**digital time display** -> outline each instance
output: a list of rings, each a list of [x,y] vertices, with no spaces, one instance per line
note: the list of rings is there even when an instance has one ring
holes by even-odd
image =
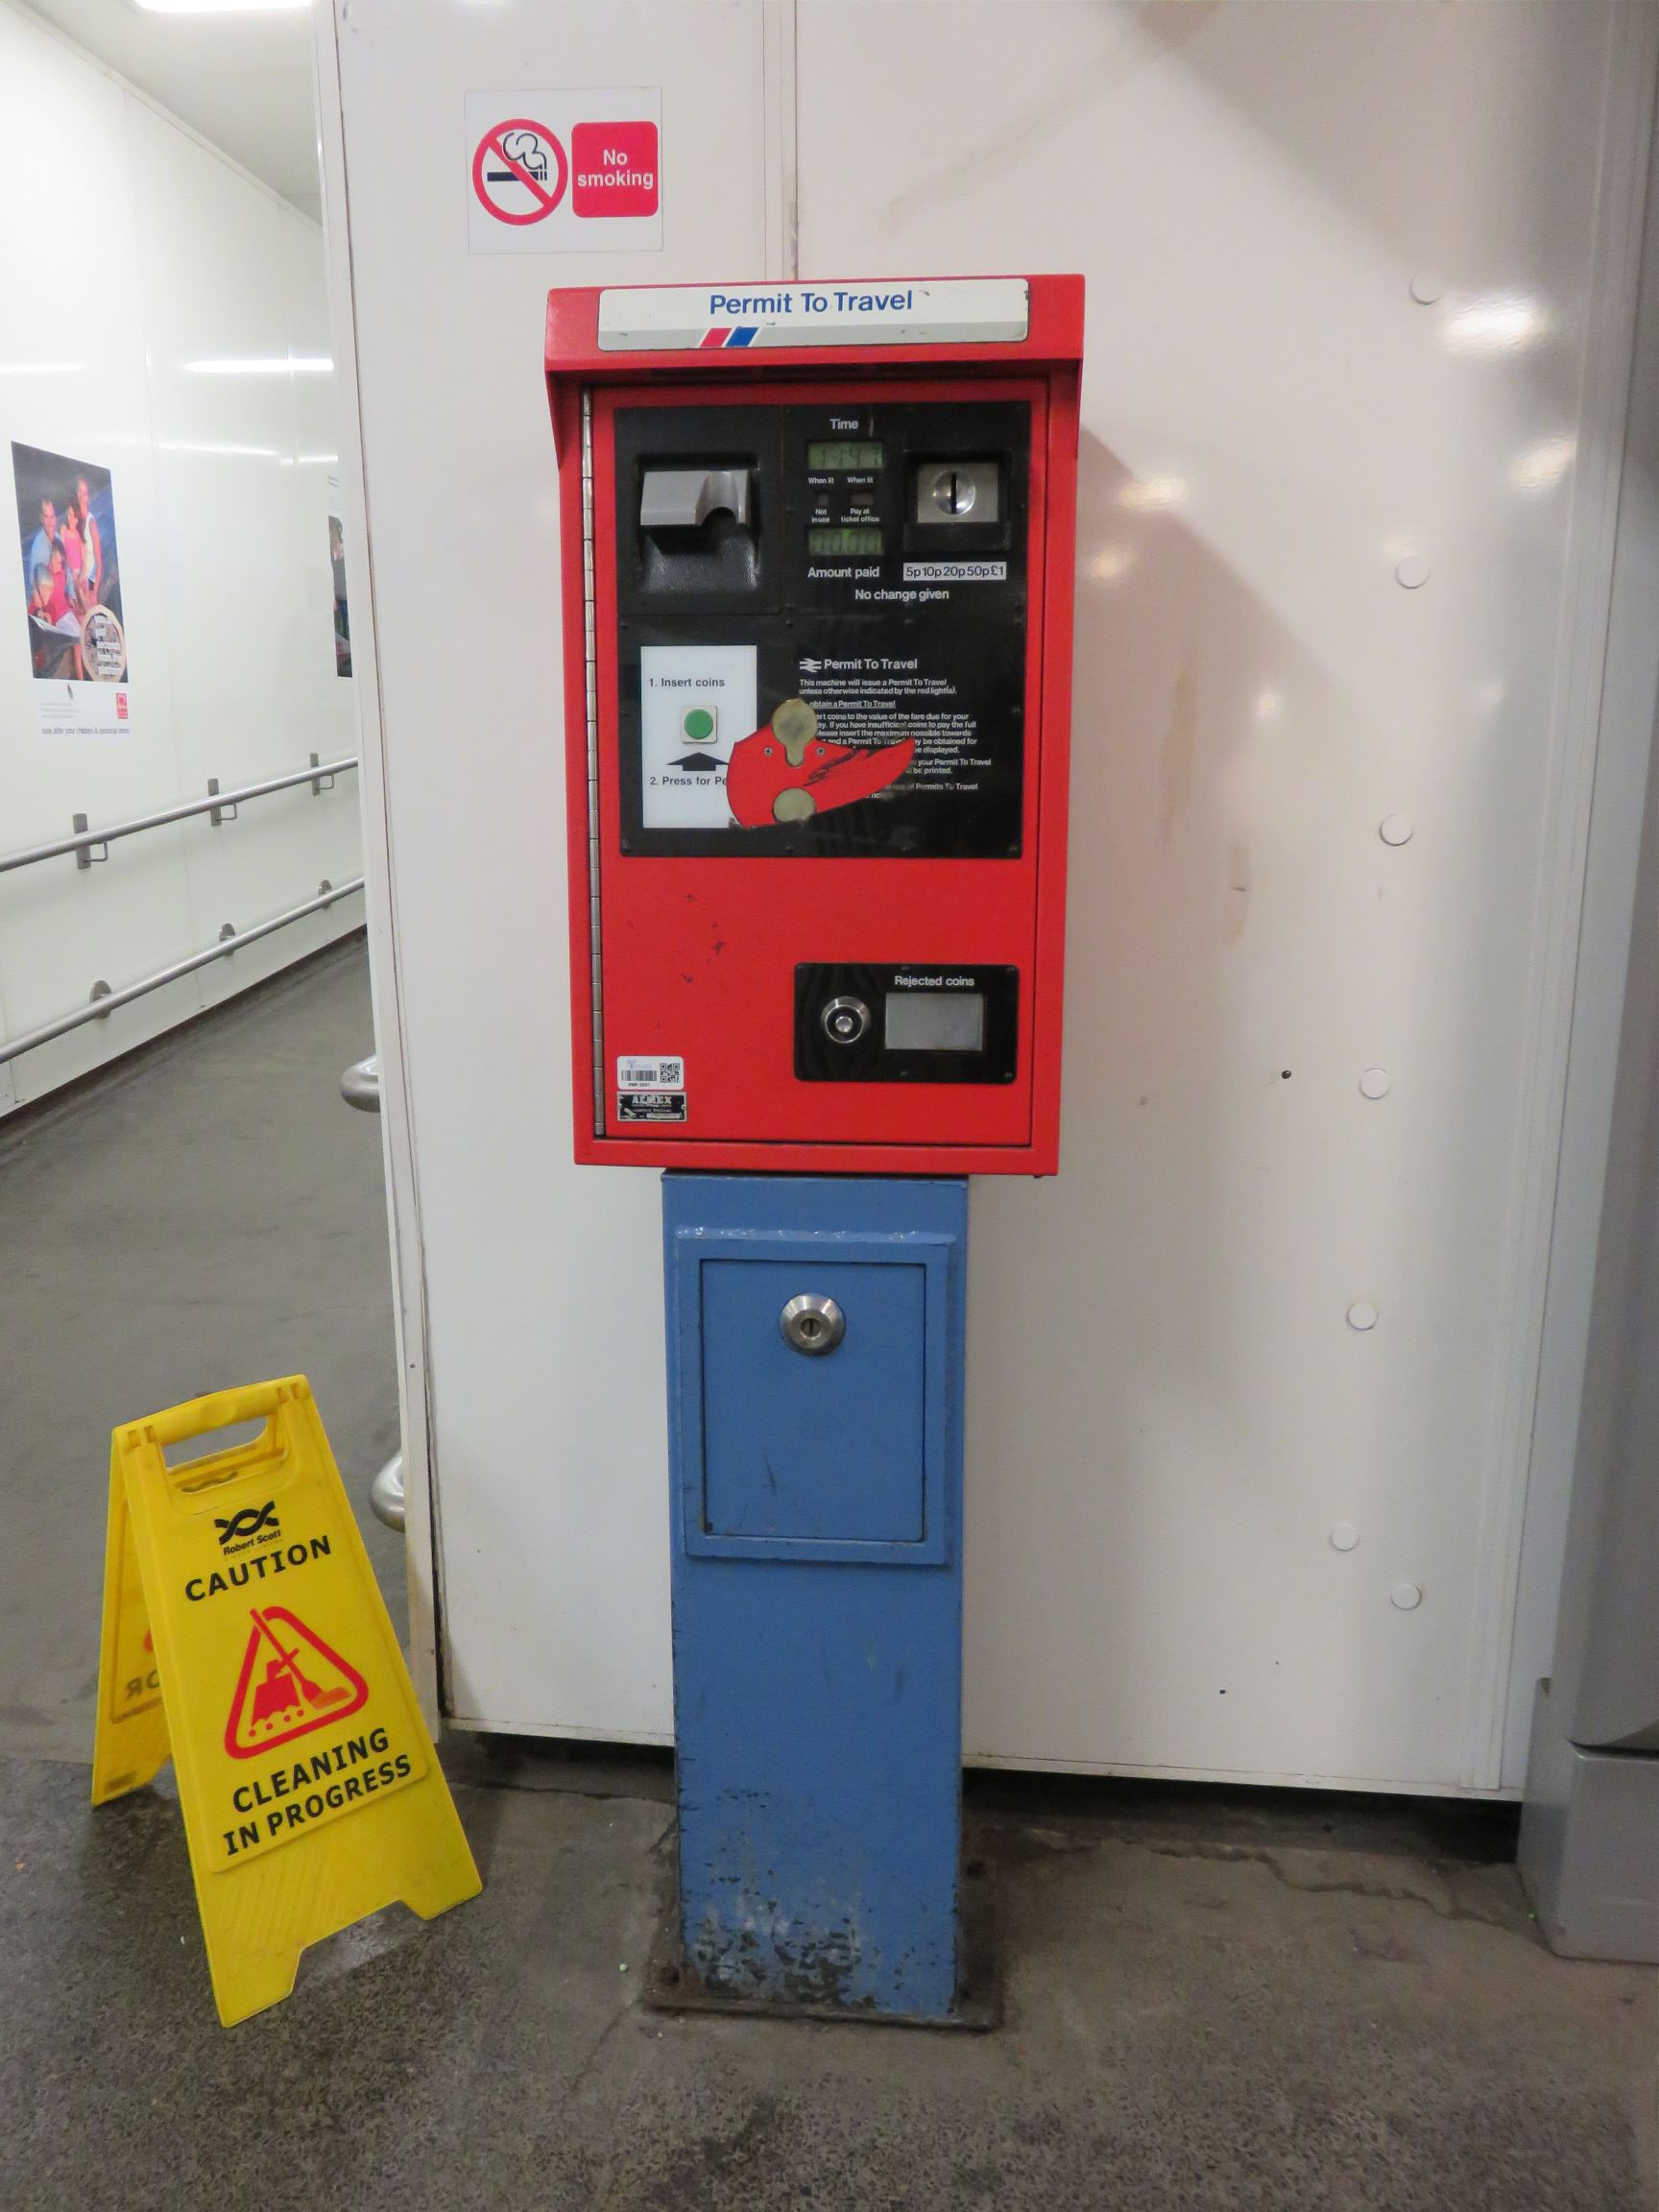
[[[806,445],[806,462],[809,471],[831,471],[835,472],[879,470],[884,467],[884,446],[878,442],[817,442]]]
[[[851,525],[809,527],[806,534],[808,553],[813,556],[879,556],[882,550],[882,534],[879,528]]]

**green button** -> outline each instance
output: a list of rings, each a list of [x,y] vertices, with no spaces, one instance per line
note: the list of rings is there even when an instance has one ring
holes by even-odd
[[[693,741],[705,741],[712,736],[715,725],[713,713],[704,708],[693,708],[686,712],[684,718],[683,726],[685,736]]]

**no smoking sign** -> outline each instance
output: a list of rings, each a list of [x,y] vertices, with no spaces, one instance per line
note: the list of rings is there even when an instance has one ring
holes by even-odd
[[[471,252],[563,253],[598,251],[660,251],[661,242],[660,153],[661,88],[628,88],[468,93],[466,103],[469,161],[468,195],[469,246]]]
[[[540,223],[551,214],[565,195],[568,180],[568,161],[560,140],[550,129],[526,117],[507,118],[485,134],[477,146],[472,162],[472,187],[487,214],[505,225],[525,226]]]

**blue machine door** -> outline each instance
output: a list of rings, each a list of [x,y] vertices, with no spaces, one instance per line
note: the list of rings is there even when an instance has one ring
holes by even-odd
[[[712,1994],[766,2003],[922,2019],[948,2017],[955,1991],[960,1801],[960,1477],[966,1188],[960,1180],[671,1175],[664,1179],[672,1460],[677,1508],[673,1590],[681,1933],[685,1962]],[[830,1332],[787,1333],[791,1306],[805,1298]]]
[[[705,1536],[919,1546],[926,1538],[926,1264],[887,1261],[845,1262],[707,1258],[702,1267],[703,1493],[697,1511]],[[846,1333],[829,1353],[805,1355],[784,1338],[780,1314],[804,1290],[830,1300]]]

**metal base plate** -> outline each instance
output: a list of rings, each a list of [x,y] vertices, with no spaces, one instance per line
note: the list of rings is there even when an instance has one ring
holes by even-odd
[[[647,1963],[643,2001],[648,2009],[665,2012],[699,2012],[985,2032],[1002,2025],[1002,1995],[993,1884],[989,1867],[975,1860],[965,1868],[961,1880],[961,1973],[950,2011],[943,2016],[920,2016],[810,2003],[761,1994],[733,1994],[709,1988],[685,1960],[681,1940],[678,1894],[671,1894]]]

